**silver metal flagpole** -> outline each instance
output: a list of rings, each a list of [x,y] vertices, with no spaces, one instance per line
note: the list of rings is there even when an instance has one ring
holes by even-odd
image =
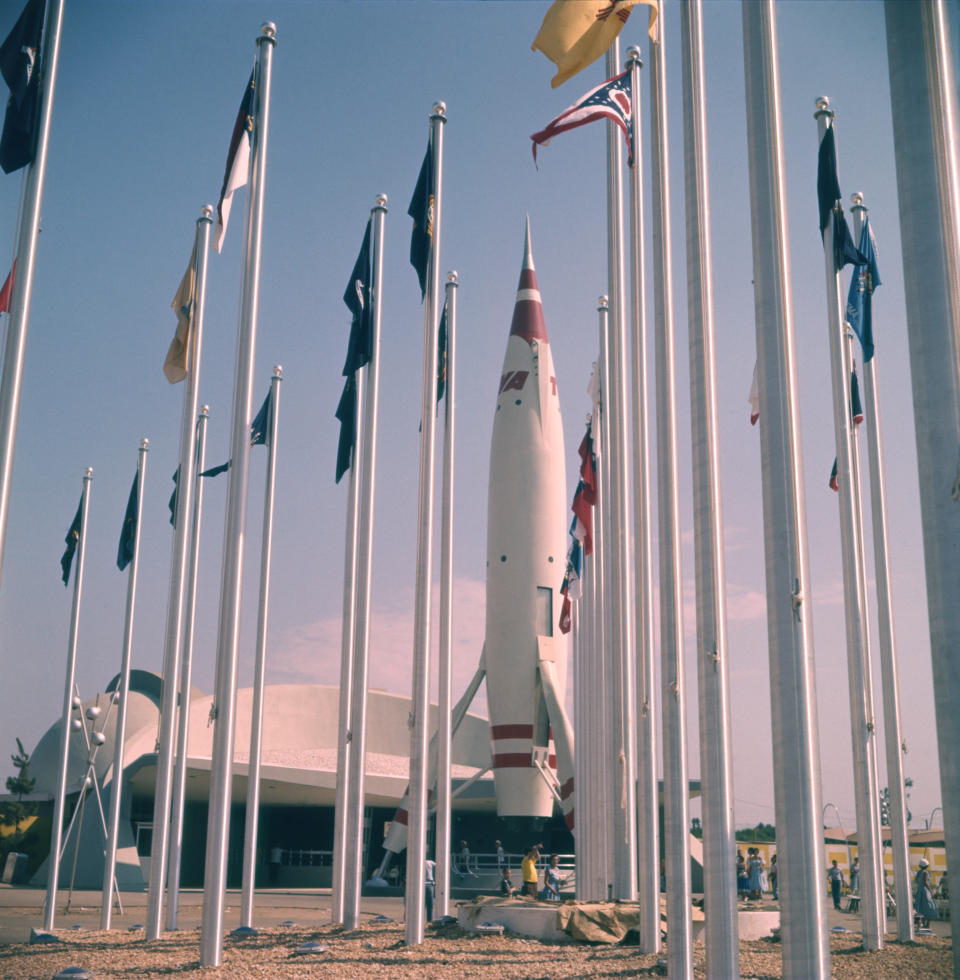
[[[241,926],[252,927],[253,921],[260,796],[260,782],[266,654],[266,638],[269,604],[273,527],[274,495],[276,468],[276,446],[278,430],[279,390],[283,375],[282,366],[274,367],[270,393],[271,398],[267,466],[266,470],[259,602],[256,641],[250,747],[249,753],[242,877],[241,910]]]
[[[599,483],[594,524],[599,526],[598,579],[599,595],[598,610],[596,702],[598,706],[597,739],[593,758],[597,765],[598,803],[602,819],[598,821],[601,900],[612,898],[615,885],[615,822],[614,813],[617,790],[613,768],[616,758],[616,747],[613,729],[612,654],[615,612],[611,582],[615,574],[614,568],[613,521],[611,500],[613,479],[610,399],[611,379],[609,347],[609,301],[607,296],[600,296],[598,309],[599,327],[599,362],[601,397],[601,442]]]
[[[642,952],[653,953],[660,949],[660,888],[658,822],[659,800],[655,700],[653,575],[653,560],[648,395],[647,337],[644,292],[643,160],[640,123],[642,110],[640,100],[642,62],[639,49],[632,47],[627,51],[627,66],[631,73],[634,161],[630,176],[631,196],[631,257],[633,350],[631,375],[633,407],[633,550],[636,581],[634,597],[637,676],[636,720],[637,730],[637,773],[638,896],[640,909],[639,945]]]
[[[188,748],[193,649],[203,494],[203,479],[199,476],[205,467],[206,428],[209,418],[209,406],[203,405],[197,421],[197,437],[196,462],[192,478],[195,482],[190,551],[184,620],[183,650],[181,664],[176,767],[174,776],[169,843],[166,926],[168,930],[177,930],[182,841],[188,759]]]
[[[810,586],[797,402],[792,299],[774,0],[742,0],[742,14],[759,393],[762,482],[775,805],[778,842],[783,976],[789,980],[828,980],[830,973],[826,918],[819,755],[810,603],[806,602]]]
[[[65,0],[48,0],[44,24],[43,50],[39,88],[38,133],[36,153],[27,173],[17,251],[17,268],[12,291],[9,320],[0,378],[0,581],[2,573],[23,373],[36,259],[37,242],[44,187]]]
[[[104,862],[100,924],[100,930],[110,930],[119,832],[121,801],[123,788],[126,717],[128,709],[134,616],[140,544],[146,461],[150,440],[143,438],[138,452],[136,522],[132,558],[129,565],[128,585],[120,672],[117,690],[119,697],[117,719],[115,729],[115,750],[113,766],[113,779],[110,794],[109,823]]]
[[[661,19],[659,41],[650,45],[651,70],[652,190],[652,222],[654,299],[658,492],[660,631],[661,653],[661,703],[663,731],[664,812],[668,945],[668,970],[672,977],[693,977],[692,949],[691,890],[684,669],[678,463],[676,439],[676,409],[670,213],[669,158],[668,154],[665,34]]]
[[[387,198],[385,194],[379,194],[371,214],[373,224],[371,238],[373,277],[371,296],[373,318],[371,356],[366,369],[366,391],[363,406],[363,457],[359,489],[356,600],[353,647],[352,684],[352,700],[350,708],[351,742],[345,822],[346,851],[343,922],[346,929],[356,929],[359,923],[359,907],[364,874],[363,829],[365,794],[365,755],[368,669],[376,467],[376,445],[379,397],[379,373],[382,296],[383,243]]]
[[[196,456],[196,422],[203,333],[207,258],[213,207],[206,204],[196,222],[195,241],[195,300],[189,338],[188,372],[183,397],[174,537],[172,551],[158,739],[157,768],[154,797],[153,825],[145,932],[147,940],[158,939],[162,932],[164,886],[166,882],[171,802],[178,712],[178,687],[184,626],[184,608],[194,486],[193,472]]]
[[[44,916],[44,930],[49,931],[54,928],[63,821],[64,817],[74,691],[79,614],[82,592],[85,546],[92,468],[87,468],[83,478],[81,505],[81,525],[75,553],[74,589],[69,630],[67,659],[60,741],[60,753],[57,788],[54,805],[48,873],[48,882]]]
[[[960,378],[957,368],[960,356],[960,128],[957,89],[959,67],[949,41],[960,32],[957,5],[935,0],[906,5],[886,1],[885,16],[911,369],[940,777],[948,862],[960,855],[960,673],[957,669],[957,652],[960,648],[960,605],[957,601],[957,583],[960,579]],[[960,943],[953,942],[954,976],[960,976]]]
[[[875,833],[873,842],[874,864],[874,905],[865,908],[867,892],[861,888],[861,914],[874,916],[877,933],[882,938],[885,932],[886,917],[885,910],[885,895],[883,886],[884,868],[883,848],[879,817],[879,778],[875,730],[875,723],[872,731],[868,729],[868,779],[873,789],[873,798],[876,802],[877,818],[874,823]],[[854,524],[856,535],[856,553],[858,568],[857,587],[865,617],[864,630],[867,636],[868,668],[872,659],[869,655],[869,607],[866,574],[866,557],[865,548],[858,432],[856,424],[851,424],[851,477],[853,485],[854,507]],[[853,344],[853,331],[845,324],[842,342],[844,375],[849,380],[854,366]],[[864,693],[868,719],[875,719],[872,681]],[[861,876],[869,873],[869,869],[862,867]]]
[[[427,813],[430,644],[433,530],[434,516],[434,464],[436,433],[437,330],[439,303],[439,272],[442,188],[443,134],[446,121],[446,105],[440,101],[434,105],[431,117],[431,140],[434,156],[435,197],[433,235],[429,257],[424,317],[424,342],[419,479],[419,494],[412,693],[410,723],[411,732],[407,879],[406,884],[406,943],[411,946],[423,942],[425,911],[425,876]]]
[[[703,45],[702,0],[691,0],[681,5],[681,52],[684,130],[685,193],[695,547],[700,765],[702,789],[704,900],[711,912],[706,923],[707,974],[736,980],[739,975],[739,942],[736,889],[730,886],[736,877],[736,857],[729,690],[723,521],[720,479],[711,236]]]
[[[613,613],[614,629],[610,638],[613,668],[612,676],[614,745],[614,897],[631,901],[636,900],[636,819],[634,707],[633,622],[631,597],[633,584],[632,564],[629,558],[629,480],[626,461],[627,411],[626,340],[622,198],[622,164],[619,128],[608,122],[606,134],[607,160],[607,215],[610,330],[609,335],[609,371],[611,383],[607,400],[611,418],[611,469],[610,494],[612,573],[607,590]],[[619,41],[615,40],[606,55],[606,74],[611,77],[620,71]]]
[[[875,748],[874,720],[872,713],[872,687],[866,614],[859,585],[862,574],[856,519],[856,507],[850,411],[850,378],[842,347],[843,311],[844,307],[834,255],[832,223],[828,222],[823,238],[825,263],[828,332],[830,345],[834,425],[837,451],[841,541],[854,783],[859,852],[861,863],[863,941],[866,950],[882,949],[883,937],[877,918],[877,891],[878,791],[871,774],[871,747]],[[817,98],[818,145],[835,116],[826,97]]]
[[[346,813],[353,735],[350,715],[354,686],[353,672],[356,617],[357,555],[359,527],[358,520],[358,495],[361,467],[365,370],[361,369],[354,373],[355,396],[354,427],[355,440],[352,463],[350,467],[346,521],[341,634],[341,659],[338,706],[338,732],[335,804],[331,921],[343,923],[345,914],[344,898],[346,878],[357,875],[355,856],[346,846],[347,822]]]
[[[911,890],[903,763],[905,749],[900,710],[899,674],[888,557],[884,467],[881,428],[881,406],[876,381],[876,353],[863,364],[864,408],[866,419],[871,496],[872,528],[878,618],[885,743],[895,894],[909,895]],[[897,905],[897,937],[899,942],[908,942],[914,939],[912,910],[908,901],[899,901]],[[862,194],[854,193],[852,211],[855,238],[858,242],[867,213]],[[885,896],[881,890],[881,902],[885,905]]]
[[[217,659],[216,717],[213,740],[200,959],[202,966],[219,966],[222,960],[223,920],[228,854],[239,632],[249,466],[252,394],[259,302],[260,267],[272,60],[276,39],[275,24],[265,23],[258,38],[257,99],[253,137],[240,322],[238,335],[228,495],[225,528]]]
[[[445,305],[447,316],[447,335],[446,339],[444,453],[442,478],[441,531],[441,571],[438,722],[438,760],[435,850],[437,899],[435,913],[438,918],[449,913],[451,835],[452,687],[453,555],[454,455],[455,417],[455,363],[457,272],[450,271],[445,286]]]

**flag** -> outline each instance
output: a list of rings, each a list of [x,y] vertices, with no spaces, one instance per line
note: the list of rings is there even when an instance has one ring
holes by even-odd
[[[10,305],[12,297],[12,292],[15,280],[16,266],[16,260],[14,260],[10,271],[3,284],[0,288],[0,313],[6,312],[10,313]]]
[[[563,600],[559,622],[560,631],[565,634],[570,632],[571,625],[571,603],[580,599],[581,593],[581,548],[579,540],[573,540],[568,556],[565,574],[560,590]]]
[[[368,218],[361,248],[356,260],[343,296],[343,301],[352,314],[352,320],[345,363],[342,374],[348,376],[361,367],[369,363],[372,355],[373,334],[372,287],[372,268],[370,244],[372,222]]]
[[[572,609],[570,597],[564,594],[559,621],[559,628],[562,634],[567,634],[570,632],[572,620],[571,617]]]
[[[251,425],[250,436],[250,446],[263,445],[269,445],[269,438],[272,419],[272,392],[269,392]]]
[[[72,563],[82,530],[82,496],[75,515],[65,537],[66,548],[61,558],[62,577],[65,587],[68,585]]]
[[[447,367],[447,308],[445,303],[438,328],[438,350],[437,373],[437,403],[439,409],[439,402],[443,397],[446,389]]]
[[[356,393],[355,376],[351,374],[346,380],[342,394],[334,416],[339,420],[341,425],[338,445],[335,482],[339,483],[344,473],[352,465],[356,435],[355,423],[356,403]]]
[[[230,462],[228,461],[223,464],[210,468],[200,473],[200,477],[215,477],[229,470],[230,466]]]
[[[876,260],[876,243],[867,217],[860,232],[859,251],[866,261],[861,264],[857,264],[852,273],[846,308],[846,319],[861,342],[864,364],[873,357],[874,349],[872,326],[872,295],[875,288],[881,284]]]
[[[595,457],[601,453],[600,444],[600,429],[592,430],[592,422],[600,423],[601,415],[601,391],[598,364],[593,361],[590,378],[586,389],[591,402],[591,434],[593,445],[593,450]]]
[[[758,366],[756,361],[755,364],[753,374],[748,400],[751,407],[750,416],[750,425],[756,425],[760,415],[758,385]]]
[[[410,245],[410,262],[417,272],[423,300],[425,291],[429,260],[433,245],[435,202],[435,185],[432,137],[428,144],[418,177],[417,183],[408,208],[408,214],[414,221]]]
[[[531,46],[531,50],[539,50],[558,67],[558,72],[551,81],[551,87],[557,87],[604,55],[614,42],[628,18],[633,7],[639,2],[650,7],[648,27],[649,36],[654,41],[658,40],[657,16],[659,4],[658,0],[556,0],[547,12],[539,31]]]
[[[592,507],[584,493],[585,487],[584,482],[581,480],[575,493],[571,509],[576,516],[577,522],[571,532],[575,538],[583,543],[583,553],[589,556],[592,552]]]
[[[856,426],[863,422],[864,416],[860,396],[858,378],[854,367],[851,371],[850,386],[851,418]]]
[[[10,91],[0,141],[0,167],[9,174],[33,162],[35,156],[38,131],[39,97],[40,92],[38,63],[40,54],[45,5],[45,0],[29,0],[13,28],[0,47],[0,72]]]
[[[583,493],[585,501],[592,506],[596,504],[597,498],[597,488],[592,436],[592,423],[588,423],[587,428],[578,450],[581,461],[580,474],[583,485]]]
[[[195,307],[197,250],[195,244],[190,260],[171,304],[177,318],[177,326],[163,365],[163,371],[169,383],[175,384],[185,379],[190,371],[190,337]]]
[[[170,512],[170,524],[176,529],[176,513],[178,498],[180,467],[179,465],[172,477],[174,484],[174,489],[168,501],[168,508]]]
[[[231,210],[233,193],[247,184],[249,174],[254,119],[255,95],[255,73],[251,71],[251,75],[243,96],[230,140],[224,177],[217,207],[218,217],[213,238],[213,245],[218,254],[221,250]]]
[[[838,465],[837,460],[835,457],[828,484],[831,489],[836,492],[839,492],[838,477]]]
[[[625,71],[604,82],[587,93],[550,122],[544,129],[531,135],[533,155],[536,163],[538,146],[548,145],[554,136],[597,120],[607,119],[616,124],[624,133],[628,156],[628,164],[632,166],[634,149],[632,143],[632,110],[631,95],[632,89],[631,72]]]
[[[138,503],[139,469],[132,484],[124,518],[119,543],[117,561],[118,568],[123,571],[133,558],[137,533],[137,515]]]
[[[831,124],[826,130],[820,144],[818,154],[817,187],[819,218],[822,239],[828,223],[832,220],[833,226],[833,236],[834,265],[837,272],[847,264],[862,264],[866,261],[854,244],[840,201],[842,196],[838,180],[834,128]]]

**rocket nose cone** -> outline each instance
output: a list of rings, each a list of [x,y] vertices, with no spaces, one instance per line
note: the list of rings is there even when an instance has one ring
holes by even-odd
[[[528,216],[526,220],[524,253],[515,306],[509,335],[521,337],[529,343],[534,340],[549,342],[543,312],[540,293],[533,261],[530,239],[530,224]]]

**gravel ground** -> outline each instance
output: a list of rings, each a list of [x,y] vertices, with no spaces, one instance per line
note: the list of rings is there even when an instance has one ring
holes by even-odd
[[[348,934],[337,927],[273,927],[250,939],[227,938],[221,969],[199,967],[199,930],[169,933],[157,941],[145,943],[142,931],[124,932],[66,931],[60,944],[0,946],[0,979],[5,980],[48,980],[67,966],[83,966],[98,980],[120,977],[259,978],[319,978],[323,980],[367,980],[374,977],[414,978],[418,980],[449,980],[453,978],[553,980],[590,977],[636,977],[666,975],[665,965],[657,966],[661,956],[642,955],[629,947],[588,945],[583,943],[549,944],[524,938],[467,935],[456,926],[429,930],[422,946],[405,948],[403,926],[394,922],[370,923]],[[949,980],[952,976],[952,940],[931,935],[912,945],[887,944],[881,952],[864,953],[857,933],[831,935],[832,973],[839,980]],[[741,977],[764,980],[781,977],[780,945],[774,941],[741,942]],[[695,977],[704,977],[704,948],[695,944]],[[323,952],[306,953],[297,949],[307,941],[321,944]]]

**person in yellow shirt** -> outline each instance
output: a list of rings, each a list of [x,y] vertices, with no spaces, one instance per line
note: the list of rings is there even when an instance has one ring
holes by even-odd
[[[521,865],[521,869],[523,885],[523,894],[527,895],[533,898],[537,898],[538,892],[538,874],[536,866],[540,853],[538,845],[532,845],[523,859]]]

